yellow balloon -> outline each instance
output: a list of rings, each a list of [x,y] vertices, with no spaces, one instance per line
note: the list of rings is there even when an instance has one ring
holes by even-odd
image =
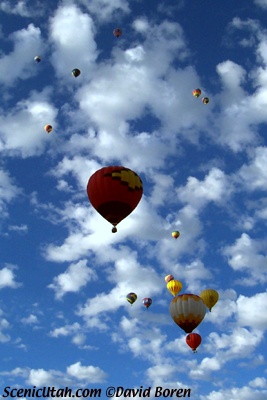
[[[210,312],[212,308],[215,304],[216,304],[219,298],[219,295],[217,291],[212,289],[206,289],[201,292],[200,296],[205,304],[209,309]]]
[[[176,296],[182,289],[182,283],[180,281],[176,280],[172,279],[174,280],[169,281],[167,284],[167,288],[173,296]]]

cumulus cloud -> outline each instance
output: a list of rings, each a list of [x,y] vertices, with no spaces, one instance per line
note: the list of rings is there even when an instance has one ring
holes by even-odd
[[[54,278],[52,284],[48,285],[48,288],[55,290],[55,295],[57,299],[61,299],[66,293],[71,292],[78,292],[91,280],[96,278],[96,274],[92,269],[87,266],[87,260],[81,260],[75,264],[71,264],[64,273],[61,274]]]
[[[67,368],[67,374],[68,374],[73,377],[80,381],[83,381],[91,383],[99,383],[104,381],[106,377],[106,373],[98,367],[90,366],[83,366],[82,367],[81,362],[76,362],[78,363],[73,364],[68,367]]]
[[[14,271],[15,267],[11,265],[7,265],[7,266],[1,269],[0,272],[0,289],[2,289],[6,287],[15,288],[17,288],[22,285],[21,284],[15,281],[15,275]]]
[[[258,293],[253,296],[249,297],[241,295],[237,300],[237,318],[239,323],[243,326],[247,326],[253,329],[257,329],[264,332],[267,328],[267,316],[265,311],[265,307],[264,305],[267,298],[267,292],[262,293]]]
[[[78,66],[74,65],[74,60],[79,60],[79,69],[86,79],[91,79],[92,77],[94,62],[97,56],[96,45],[94,38],[94,32],[95,30],[93,20],[89,14],[82,12],[75,4],[65,4],[57,9],[50,21],[50,40],[54,49],[51,58],[56,73],[59,78],[61,78],[70,85],[73,81],[71,74],[72,69]]]
[[[40,29],[29,23],[28,27],[13,33],[10,38],[14,43],[14,49],[8,54],[2,55],[0,59],[0,84],[4,85],[11,86],[19,79],[25,80],[32,76],[36,72],[36,66],[33,60],[35,55],[40,53],[41,48],[44,52],[46,48],[43,42]]]
[[[46,89],[41,93],[33,92],[28,98],[20,101],[12,108],[7,111],[0,110],[0,121],[1,125],[0,136],[0,151],[5,154],[8,154],[12,156],[20,156],[24,158],[41,154],[49,143],[48,140],[49,135],[45,134],[44,127],[48,121],[55,129],[56,127],[55,118],[56,120],[57,111],[49,101],[51,90]]]
[[[244,233],[236,241],[232,246],[226,246],[223,250],[223,254],[227,256],[229,264],[233,269],[235,271],[240,272],[244,272],[248,277],[244,276],[239,282],[249,286],[252,286],[259,283],[265,283],[267,279],[267,269],[266,267],[267,263],[266,246],[263,240],[252,239],[248,234]]]

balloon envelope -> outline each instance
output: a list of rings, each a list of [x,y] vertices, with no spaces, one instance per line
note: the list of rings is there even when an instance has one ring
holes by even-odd
[[[198,348],[202,341],[202,339],[200,335],[196,333],[191,333],[186,336],[186,342],[189,347],[190,347],[195,353],[197,348]]]
[[[134,293],[133,292],[129,293],[126,297],[127,301],[131,304],[133,304],[137,299],[137,295]]]
[[[115,28],[113,31],[113,35],[117,37],[117,38],[121,36],[122,34],[122,30],[119,28]]]
[[[45,127],[44,128],[47,133],[50,133],[52,130],[53,129],[51,125],[45,125]]]
[[[197,88],[199,89],[194,89],[192,92],[193,96],[197,98],[201,95],[201,89]]]
[[[167,284],[167,288],[172,295],[175,296],[182,290],[182,283],[180,281],[172,279]]]
[[[172,238],[173,236],[176,240],[180,235],[180,232],[178,231],[173,231],[172,234]]]
[[[130,214],[136,207],[141,199],[143,192],[142,182],[139,176],[133,171],[122,166],[109,166],[100,169],[93,174],[88,181],[87,190],[88,198],[92,205],[97,211],[101,215],[115,227],[120,222]]]
[[[76,68],[72,70],[72,74],[74,77],[78,77],[81,73],[79,69]]]
[[[144,298],[143,301],[144,306],[147,308],[149,308],[150,307],[152,303],[152,299],[150,298]]]
[[[172,301],[170,305],[170,313],[175,323],[182,329],[187,333],[191,333],[201,322],[204,318],[206,313],[206,307],[202,299],[198,296],[194,294],[182,294],[175,297]]]
[[[211,311],[212,307],[216,304],[219,298],[219,295],[217,291],[212,289],[206,289],[201,292],[200,296],[207,307],[208,307],[209,311]]]
[[[174,279],[173,275],[169,274],[170,275],[165,276],[165,282],[167,283]]]

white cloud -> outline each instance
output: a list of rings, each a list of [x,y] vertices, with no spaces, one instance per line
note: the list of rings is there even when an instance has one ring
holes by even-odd
[[[0,270],[0,289],[2,289],[6,287],[14,288],[18,288],[21,284],[15,281],[15,273],[13,272],[14,268],[12,265],[8,265]]]
[[[91,0],[88,4],[88,1],[84,0],[78,0],[80,4],[84,5],[85,7],[101,21],[108,21],[112,19],[114,17],[122,16],[123,14],[127,14],[130,12],[129,3],[127,0],[113,0],[112,2],[108,0]]]
[[[253,296],[247,297],[242,295],[241,294],[237,300],[237,313],[238,323],[243,326],[247,326],[252,328],[252,329],[264,331],[267,329],[267,316],[265,306],[267,298],[267,291],[262,293],[258,293]]]
[[[0,169],[0,206],[1,216],[2,218],[7,216],[8,215],[7,210],[7,203],[9,203],[15,199],[20,193],[21,195],[21,190],[15,183],[8,172],[5,171]]]
[[[28,315],[30,316],[21,319],[21,322],[24,324],[28,325],[37,324],[39,322],[37,317],[33,314]]]
[[[33,58],[42,51],[45,52],[46,48],[41,38],[41,30],[30,23],[27,28],[14,32],[9,38],[14,41],[14,50],[7,55],[3,55],[0,59],[0,83],[3,85],[13,85],[17,79],[25,80],[37,73],[37,66]]]
[[[56,73],[59,78],[63,79],[62,83],[67,81],[67,85],[72,87],[80,78],[88,80],[92,78],[94,70],[94,63],[97,57],[96,44],[94,38],[94,32],[95,30],[92,18],[89,14],[83,13],[75,4],[66,4],[59,7],[50,21],[50,40],[54,50],[51,59]],[[81,76],[77,80],[72,77],[71,72],[75,68],[79,68],[81,71]]]
[[[56,141],[54,133],[48,134],[44,131],[44,126],[47,124],[51,124],[56,129],[55,118],[56,120],[57,111],[50,102],[51,89],[47,89],[40,93],[32,92],[28,99],[19,101],[13,108],[9,108],[7,112],[0,111],[0,121],[1,125],[0,138],[0,150],[5,154],[16,156],[21,156],[24,158],[35,155],[40,155],[44,150],[46,146],[50,145],[51,140]]]
[[[257,190],[262,191],[267,191],[267,147],[262,146],[260,147],[256,147],[252,152],[251,156],[251,160],[249,164],[243,164],[238,173],[238,177],[248,191],[253,191]]]
[[[189,177],[185,186],[178,189],[177,190],[178,197],[180,201],[188,203],[192,205],[195,209],[200,209],[204,206],[209,202],[214,202],[220,205],[220,204],[225,202],[231,193],[232,189],[231,182],[227,176],[224,172],[217,168],[212,168],[209,172],[205,177],[203,181],[201,181],[194,177]]]
[[[254,3],[259,6],[263,8],[263,9],[267,9],[267,0],[254,0]]]
[[[78,363],[73,364],[68,367],[67,368],[67,374],[68,374],[73,377],[80,381],[81,380],[90,383],[99,383],[104,381],[107,375],[99,367],[89,366],[83,366],[82,367],[81,362],[76,362]]]
[[[267,280],[267,263],[266,246],[263,240],[252,239],[248,234],[244,233],[236,241],[232,246],[226,246],[223,250],[223,254],[227,256],[229,265],[233,268],[234,271],[240,272],[244,272],[249,277],[243,276],[239,281],[239,282],[249,286],[252,286],[259,283],[264,284]]]
[[[227,389],[223,389],[219,391],[213,391],[209,393],[210,394],[204,396],[200,395],[200,400],[223,400],[227,399],[236,400],[249,400],[253,397],[253,400],[264,400],[266,399],[267,391],[265,390],[261,391],[255,390],[246,386],[242,387],[234,387]]]
[[[0,5],[0,10],[8,14],[16,14],[21,16],[22,17],[30,17],[37,12],[35,11],[38,10],[41,4],[38,1],[38,6],[34,7],[34,9],[30,7],[28,7],[27,2],[27,0],[21,0],[17,1],[17,4],[11,3],[12,2],[6,0],[2,0],[1,4]]]
[[[71,292],[79,292],[82,287],[86,286],[88,282],[96,278],[96,274],[92,269],[87,266],[87,260],[81,260],[75,264],[71,264],[64,273],[61,274],[54,278],[52,284],[48,285],[48,288],[55,290],[55,295],[57,299],[61,299],[66,293]]]

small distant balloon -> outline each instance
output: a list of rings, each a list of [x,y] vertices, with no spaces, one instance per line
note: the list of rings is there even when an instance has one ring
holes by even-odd
[[[197,352],[197,348],[198,348],[202,341],[202,339],[200,335],[196,333],[191,333],[186,336],[186,341],[187,345],[191,348],[194,353]]]
[[[72,70],[72,74],[75,78],[79,76],[81,73],[82,72],[78,69],[76,68]]]
[[[171,281],[171,280],[175,280],[174,279],[173,275],[169,274],[170,275],[165,276],[165,282],[167,283]]]
[[[209,103],[209,98],[207,97],[203,97],[202,100],[203,104],[205,104],[205,105]]]
[[[34,57],[34,59],[38,64],[41,60],[41,57],[38,55]]]
[[[48,133],[50,133],[53,129],[51,125],[45,125],[44,130]]]
[[[194,89],[192,92],[193,96],[197,98],[201,95],[201,89],[197,88],[198,89]]]
[[[152,303],[152,299],[150,298],[144,298],[143,301],[144,306],[147,308],[149,308],[150,307]]]
[[[118,38],[122,35],[122,30],[119,28],[115,28],[113,31],[113,35]]]
[[[173,231],[172,233],[172,237],[176,239],[180,236],[180,232],[178,231]]]
[[[127,301],[132,305],[137,299],[137,295],[134,293],[133,292],[129,293],[126,297]]]

